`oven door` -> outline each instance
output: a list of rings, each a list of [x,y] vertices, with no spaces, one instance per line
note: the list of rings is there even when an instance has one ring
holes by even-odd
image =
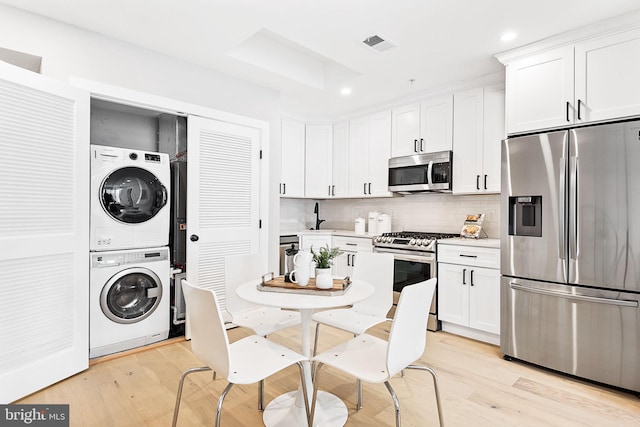
[[[392,253],[394,256],[394,282],[393,286],[394,294],[394,304],[389,314],[391,318],[395,312],[400,293],[404,287],[410,285],[436,277],[436,265],[435,254],[431,252],[424,252],[376,247],[373,252],[386,253]],[[436,331],[441,329],[439,320],[437,318],[437,287],[429,312],[429,320],[427,329],[431,331]]]

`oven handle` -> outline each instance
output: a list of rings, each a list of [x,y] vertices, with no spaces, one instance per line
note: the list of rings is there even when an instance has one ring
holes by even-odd
[[[413,261],[423,263],[435,263],[435,257],[431,256],[410,255],[404,254],[393,253],[394,257],[394,260],[409,261]]]

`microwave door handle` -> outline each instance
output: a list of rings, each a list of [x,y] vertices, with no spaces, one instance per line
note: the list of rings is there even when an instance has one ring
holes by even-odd
[[[432,173],[433,171],[433,161],[429,161],[428,165],[427,176],[427,182],[429,187],[431,188],[433,185]]]

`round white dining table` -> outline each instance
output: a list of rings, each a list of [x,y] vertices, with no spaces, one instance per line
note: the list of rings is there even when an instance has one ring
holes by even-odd
[[[259,279],[239,286],[236,291],[238,296],[250,302],[262,305],[290,309],[299,309],[301,316],[301,327],[302,353],[308,360],[304,365],[304,372],[308,389],[309,401],[312,396],[312,386],[310,362],[311,358],[311,317],[314,310],[332,308],[349,305],[367,298],[374,293],[374,287],[369,283],[355,279],[343,295],[304,294],[264,291],[258,290]],[[296,391],[292,391],[279,396],[270,402],[264,410],[263,421],[267,427],[295,427],[307,425],[301,384]],[[348,415],[347,407],[341,399],[331,393],[318,391],[314,420],[314,426],[342,426],[346,423]]]

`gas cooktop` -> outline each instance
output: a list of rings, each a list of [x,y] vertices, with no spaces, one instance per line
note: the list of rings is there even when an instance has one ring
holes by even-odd
[[[403,231],[401,232],[396,232],[384,233],[373,238],[374,246],[379,247],[400,248],[404,249],[427,250],[433,250],[433,247],[437,240],[450,238],[459,237],[459,234],[431,232],[423,232]]]

